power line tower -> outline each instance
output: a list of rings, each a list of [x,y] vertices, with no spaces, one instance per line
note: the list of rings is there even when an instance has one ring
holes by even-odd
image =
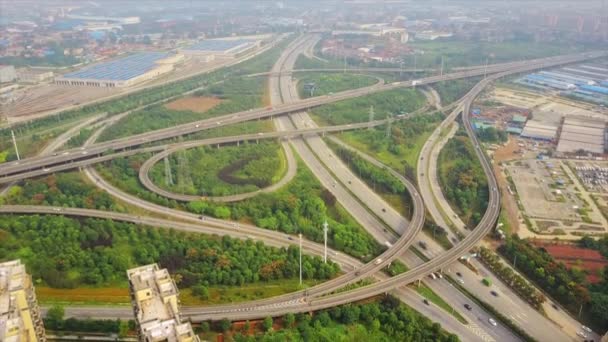
[[[371,130],[372,128],[372,122],[374,121],[374,117],[375,113],[374,114],[374,109],[373,105],[371,105],[369,111],[369,122],[368,129]]]
[[[386,134],[386,138],[390,138],[392,133],[392,115],[390,112],[387,116]]]
[[[168,187],[174,184],[173,181],[169,159],[169,157],[165,155],[164,162],[165,181],[165,185]]]
[[[188,163],[187,157],[185,151],[178,151],[177,154],[177,180],[178,188],[182,191],[188,188],[191,188],[193,184]]]

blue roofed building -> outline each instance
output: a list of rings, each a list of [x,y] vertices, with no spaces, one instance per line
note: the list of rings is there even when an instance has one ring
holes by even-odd
[[[143,81],[148,80],[173,70],[175,64],[183,60],[183,55],[164,52],[140,52],[121,58],[110,61],[97,64],[74,72],[68,73],[56,79],[55,83],[61,85],[84,86],[107,87],[127,87]]]
[[[260,46],[260,41],[255,39],[241,38],[226,38],[222,39],[214,39],[204,40],[184,48],[179,51],[185,55],[212,60],[216,58],[234,58],[242,54],[250,51]]]

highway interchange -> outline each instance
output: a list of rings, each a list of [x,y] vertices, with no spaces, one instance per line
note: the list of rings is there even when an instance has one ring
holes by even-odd
[[[491,163],[485,155],[473,131],[468,117],[470,104],[486,85],[498,78],[511,74],[603,56],[606,53],[598,53],[556,57],[532,61],[511,63],[464,71],[407,82],[374,85],[369,87],[306,100],[298,100],[290,71],[298,55],[319,40],[316,35],[306,35],[295,40],[284,52],[269,75],[273,107],[240,112],[97,144],[90,140],[86,147],[5,164],[0,168],[0,181],[4,183],[76,167],[86,166],[85,173],[100,186],[113,195],[123,199],[125,195],[106,182],[88,166],[94,163],[143,152],[161,152],[155,156],[167,154],[179,149],[210,144],[281,137],[284,150],[290,150],[285,138],[319,180],[357,220],[381,243],[389,242],[390,247],[374,261],[366,264],[334,251],[329,255],[348,273],[320,285],[276,298],[271,298],[250,303],[186,309],[185,313],[194,320],[220,319],[226,317],[233,319],[247,319],[281,315],[290,312],[307,312],[331,307],[367,298],[393,290],[421,279],[430,273],[449,266],[459,257],[465,254],[493,228],[500,210],[500,196]],[[487,74],[493,74],[479,82],[459,103],[446,122],[460,115],[487,177],[490,190],[488,208],[479,225],[452,248],[416,265],[407,272],[394,277],[378,276],[378,271],[397,258],[401,258],[411,265],[413,260],[401,256],[414,241],[423,225],[426,200],[409,180],[393,171],[406,186],[413,199],[414,208],[411,220],[406,219],[385,203],[346,167],[317,134],[327,132],[366,127],[367,123],[345,125],[339,128],[318,128],[304,110],[324,104],[386,90],[430,84],[440,81]],[[168,221],[156,218],[70,208],[7,206],[0,207],[0,212],[7,213],[49,214],[102,217],[148,225],[217,234],[228,234],[241,238],[259,238],[269,245],[284,246],[294,242],[283,234],[210,218],[204,218],[144,202],[131,196],[130,200],[151,211],[179,217],[185,222]],[[189,142],[174,146],[146,146],[150,143],[206,129],[264,117],[273,117],[278,132],[251,135],[247,137],[228,137]],[[375,283],[346,292],[334,293],[338,289],[374,274],[379,278]],[[517,340],[516,336],[507,331],[502,335],[474,337],[484,340]],[[322,254],[322,246],[307,241],[302,247],[311,254]],[[471,332],[457,331],[465,335]]]

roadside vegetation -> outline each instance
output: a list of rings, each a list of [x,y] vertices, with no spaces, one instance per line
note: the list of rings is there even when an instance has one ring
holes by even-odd
[[[457,311],[455,311],[453,307],[442,298],[438,295],[429,287],[426,284],[422,283],[419,285],[412,285],[416,292],[418,293],[429,301],[436,305],[442,309],[446,312],[454,316],[457,320],[463,324],[467,324],[466,319]]]
[[[418,41],[407,44],[416,50],[423,50],[424,54],[418,54],[416,62],[418,67],[423,68],[440,68],[442,55],[444,60],[444,72],[454,67],[482,65],[485,65],[487,59],[489,64],[499,63],[552,56],[557,55],[573,53],[582,51],[586,49],[584,45],[562,44],[557,42],[545,43],[538,43],[533,41],[532,37],[519,37],[515,40],[494,43],[488,42],[454,41]],[[411,64],[407,64],[408,68],[413,66],[413,57],[410,57]]]
[[[321,96],[341,91],[365,87],[377,83],[377,80],[373,77],[364,75],[349,73],[306,73],[306,74],[297,74],[298,80],[297,88],[300,98],[307,98],[317,96]],[[307,84],[314,84],[314,91],[312,91],[305,89]]]
[[[448,105],[453,102],[458,100],[464,96],[470,89],[482,79],[478,77],[471,78],[461,79],[435,83],[431,86],[439,93],[441,100],[443,106]]]
[[[154,183],[163,188],[173,192],[193,195],[212,196],[222,196],[254,191],[267,187],[279,181],[286,171],[286,162],[280,145],[273,141],[264,141],[259,144],[248,144],[225,146],[218,148],[207,146],[180,151],[170,155],[169,160],[173,184],[166,184],[165,165],[161,159],[150,171],[150,177]]]
[[[411,198],[404,184],[398,179],[392,175],[384,168],[380,168],[372,164],[361,157],[357,153],[343,147],[329,140],[325,140],[328,144],[341,160],[348,165],[349,169],[385,200],[396,210],[402,215],[406,217],[411,217],[412,203]]]
[[[390,137],[386,137],[386,126],[382,126],[369,130],[362,130],[347,132],[338,135],[339,138],[353,147],[374,157],[381,161],[388,166],[399,172],[404,172],[407,177],[412,180],[416,180],[415,170],[420,152],[424,143],[432,132],[437,124],[443,120],[443,114],[437,113],[425,115],[416,115],[408,119],[396,121],[392,124]]]
[[[463,130],[459,130],[455,136],[447,142],[439,154],[438,163],[438,172],[440,184],[443,192],[453,208],[463,221],[470,229],[476,226],[486,209],[489,196],[487,181],[480,163],[477,158],[472,144]]]
[[[537,310],[541,310],[541,306],[546,300],[545,296],[541,293],[533,286],[528,283],[524,278],[514,272],[512,268],[504,265],[504,264],[497,255],[487,248],[482,246],[480,249],[480,260],[487,265],[488,265],[490,269],[522,298]]]
[[[10,188],[5,197],[1,199],[5,204],[38,205],[63,206],[124,212],[125,208],[115,202],[113,198],[106,192],[85,181],[80,173],[76,172],[67,172],[63,173],[58,173],[38,178],[27,179],[20,185],[14,185]]]
[[[131,157],[115,159],[97,167],[103,177],[118,187],[136,196],[155,203],[174,208],[181,208],[195,213],[219,218],[252,223],[260,227],[290,233],[301,233],[309,239],[319,242],[323,241],[322,225],[326,218],[330,228],[328,239],[328,245],[357,257],[365,257],[369,259],[380,252],[381,248],[341,206],[330,192],[324,189],[304,164],[299,161],[297,174],[291,182],[277,191],[270,193],[263,193],[243,201],[232,203],[215,203],[208,201],[195,201],[185,204],[159,196],[146,190],[138,181],[138,169],[150,155],[142,154]]]
[[[561,262],[555,261],[552,256],[543,249],[533,245],[526,240],[521,239],[516,236],[512,236],[497,250],[510,262],[515,261],[515,267],[556,300],[572,314],[577,316],[582,307],[583,317],[588,321],[599,331],[606,331],[608,327],[608,267],[604,267],[602,279],[598,284],[589,284],[586,279],[585,271],[576,267],[568,268]]]
[[[312,109],[310,113],[315,121],[321,126],[346,124],[351,123],[364,122],[368,121],[369,117],[370,106],[374,108],[374,119],[377,120],[386,118],[389,114],[395,116],[412,112],[424,106],[427,101],[423,94],[414,89],[398,89],[347,100],[325,105]]]
[[[452,342],[459,341],[458,337],[443,330],[440,324],[435,323],[403,304],[396,298],[388,296],[377,302],[358,304],[349,304],[318,312],[313,315],[307,314],[289,314],[278,319],[267,318],[257,324],[248,322],[237,325],[222,321],[211,324],[205,322],[201,324],[202,338],[209,340],[214,340],[217,333],[221,332],[238,342],[269,341],[423,341]]]
[[[19,258],[24,261],[36,284],[57,288],[73,288],[85,286],[104,287],[126,287],[126,270],[133,267],[157,262],[163,267],[168,268],[180,288],[200,289],[199,296],[203,296],[209,286],[238,286],[282,279],[294,279],[298,274],[298,249],[294,244],[286,249],[265,246],[262,242],[244,241],[225,236],[221,237],[142,226],[121,222],[88,218],[79,220],[60,216],[30,216],[0,215],[0,235],[5,242],[0,247],[0,260]],[[324,264],[321,258],[303,255],[303,279],[329,279],[337,274],[339,267],[331,262]]]

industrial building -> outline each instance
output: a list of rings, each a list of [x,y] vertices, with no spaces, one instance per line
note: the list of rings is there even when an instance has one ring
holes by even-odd
[[[0,263],[0,341],[7,342],[35,341],[42,342],[46,341],[46,337],[42,319],[36,298],[34,287],[32,283],[31,276],[26,273],[25,267],[19,260],[16,260]]]
[[[61,85],[105,87],[127,87],[159,76],[173,70],[175,65],[183,60],[184,56],[180,54],[174,54],[162,52],[142,52],[130,55],[126,57],[99,64],[74,72],[66,74],[60,77],[56,78],[55,83]]]
[[[188,47],[181,49],[180,52],[187,56],[194,57],[208,61],[218,58],[235,58],[242,54],[250,51],[260,46],[261,42],[262,41],[258,40],[239,38],[241,39],[216,39],[204,40]]]
[[[19,82],[24,83],[36,84],[39,83],[52,80],[55,74],[51,71],[40,71],[32,69],[23,68],[17,70],[17,75]]]
[[[557,134],[558,127],[550,125],[545,124],[534,120],[528,120],[525,125],[521,134],[521,137],[528,138],[536,140],[550,141],[554,141]]]
[[[575,118],[569,117],[564,119],[557,147],[557,152],[564,153],[574,153],[582,151],[595,154],[603,154],[605,150],[606,122],[587,118]]]
[[[131,299],[140,341],[151,342],[163,341],[172,342],[200,342],[199,338],[193,331],[189,322],[182,322],[179,311],[178,289],[167,269],[160,269],[156,263],[128,270],[127,272],[129,283]]]
[[[0,65],[0,83],[6,83],[16,81],[17,77],[14,66],[10,65]]]

